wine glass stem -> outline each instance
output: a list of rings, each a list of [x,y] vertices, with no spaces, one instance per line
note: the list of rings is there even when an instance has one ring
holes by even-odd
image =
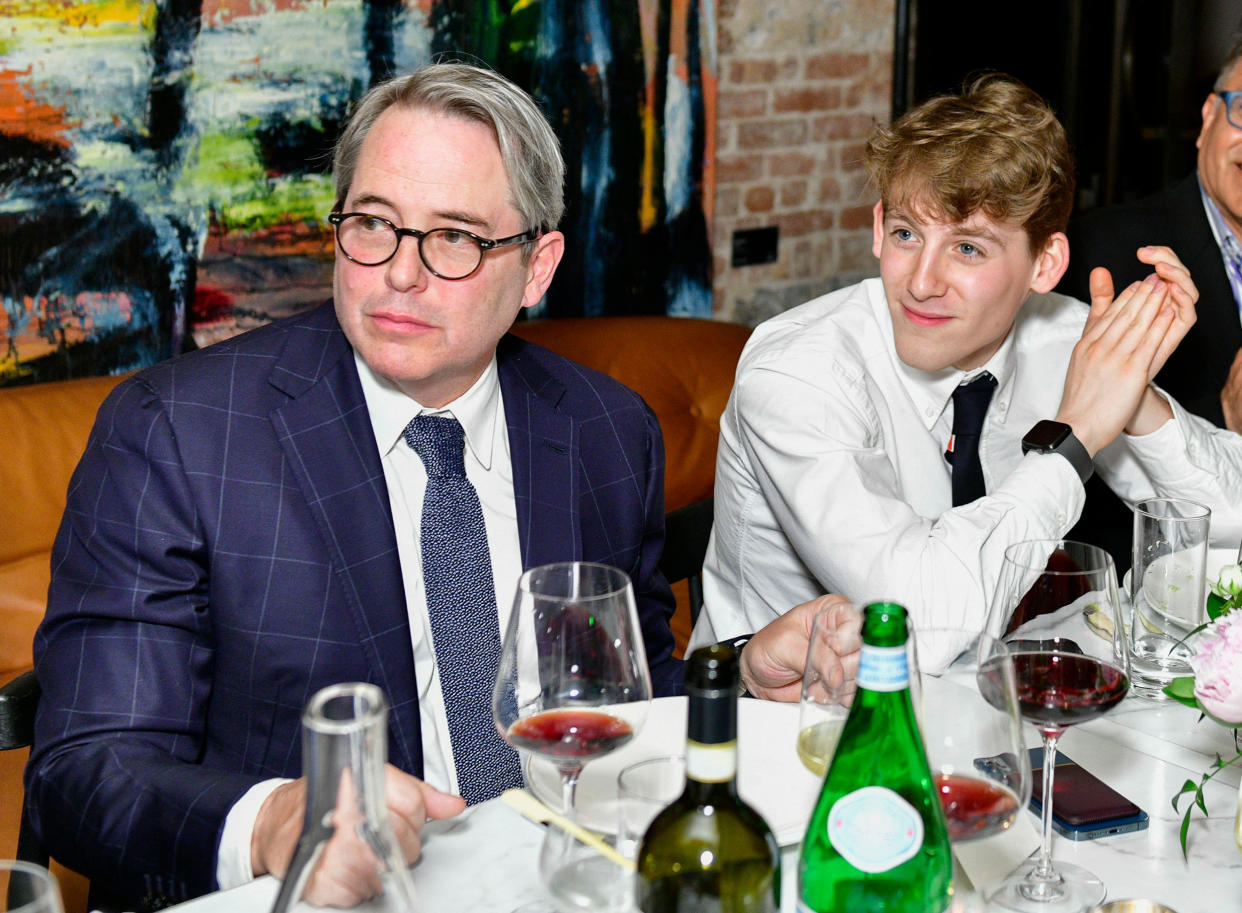
[[[571,820],[576,820],[575,809],[576,790],[582,766],[570,768],[561,768],[562,786],[562,813]]]
[[[1053,810],[1053,782],[1057,744],[1059,734],[1050,734],[1046,731],[1042,733],[1044,750],[1041,807],[1041,844],[1038,862],[1031,874],[1032,879],[1042,881],[1051,881],[1057,878],[1052,862],[1051,853],[1052,820]]]

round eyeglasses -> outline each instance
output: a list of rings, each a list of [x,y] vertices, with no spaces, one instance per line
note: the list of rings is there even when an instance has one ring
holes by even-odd
[[[539,238],[541,231],[534,229],[502,239],[487,239],[458,228],[437,228],[425,232],[408,228],[401,228],[384,218],[364,213],[332,212],[327,219],[335,228],[337,243],[342,253],[351,261],[366,266],[378,266],[395,257],[403,238],[407,236],[417,239],[420,258],[428,270],[437,277],[448,280],[467,279],[480,267],[485,252],[505,247],[523,244]]]

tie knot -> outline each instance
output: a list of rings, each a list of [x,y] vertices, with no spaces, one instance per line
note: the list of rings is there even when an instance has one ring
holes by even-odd
[[[420,456],[429,478],[464,477],[464,430],[456,418],[450,415],[424,415],[414,417],[402,432],[405,442]]]
[[[989,372],[984,372],[969,383],[957,386],[952,395],[954,406],[953,434],[957,436],[968,435],[978,435],[981,431],[989,403],[998,382]]]

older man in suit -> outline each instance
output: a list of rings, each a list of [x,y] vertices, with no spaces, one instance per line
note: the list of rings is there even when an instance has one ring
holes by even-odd
[[[1089,302],[1088,278],[1093,267],[1108,267],[1118,288],[1141,279],[1150,271],[1139,249],[1156,245],[1169,246],[1189,269],[1200,291],[1197,322],[1155,380],[1191,411],[1232,430],[1242,432],[1242,318],[1242,148],[1242,39],[1234,43],[1202,108],[1196,172],[1138,203],[1094,209],[1071,222],[1068,232],[1072,260],[1057,290]]]
[[[1152,196],[1134,203],[1094,209],[1071,221],[1067,232],[1071,256],[1069,266],[1056,290],[1089,302],[1089,275],[1094,267],[1108,268],[1118,289],[1148,274],[1152,246],[1170,247],[1188,268],[1200,292],[1196,323],[1156,377],[1156,383],[1177,398],[1188,410],[1232,431],[1242,431],[1242,230],[1242,59],[1242,38],[1233,45],[1202,108],[1196,171]],[[1081,522],[1071,535],[1106,546],[1123,570],[1130,565],[1130,510],[1097,478],[1090,481]]]
[[[55,549],[47,616],[36,637],[36,670],[44,691],[27,779],[33,821],[53,855],[92,878],[95,905],[150,909],[285,867],[301,824],[300,710],[317,688],[356,679],[380,685],[390,700],[388,800],[405,857],[416,857],[423,822],[481,800],[521,781],[516,757],[491,726],[489,697],[503,623],[523,568],[579,558],[616,565],[632,577],[656,693],[674,692],[680,676],[668,623],[674,601],[656,567],[663,539],[663,452],[657,419],[637,395],[610,379],[506,334],[518,311],[539,302],[561,258],[562,162],[554,135],[530,97],[494,72],[458,65],[434,65],[371,90],[337,145],[334,300],[315,310],[150,369],[121,384],[103,407],[74,479]],[[367,895],[368,885],[350,883],[340,849],[326,855],[316,875],[320,902],[349,905]]]

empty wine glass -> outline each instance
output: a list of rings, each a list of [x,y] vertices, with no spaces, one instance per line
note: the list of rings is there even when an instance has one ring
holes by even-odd
[[[1114,564],[1107,552],[1095,546],[1066,540],[1033,540],[1012,545],[1006,550],[991,617],[994,630],[1010,628],[1005,640],[1013,659],[1019,705],[1023,718],[1037,727],[1044,741],[1041,851],[1008,877],[989,899],[998,906],[1031,913],[1075,913],[1102,901],[1107,893],[1102,880],[1081,866],[1051,862],[1051,843],[1055,758],[1058,739],[1068,726],[1096,718],[1121,702],[1130,687],[1129,667]]]
[[[505,635],[493,696],[493,713],[499,733],[515,748],[538,755],[555,765],[560,775],[562,813],[574,820],[576,786],[584,764],[629,742],[644,722],[651,697],[651,685],[632,587],[626,574],[615,568],[595,563],[569,562],[533,568],[521,576]],[[615,895],[616,865],[551,827],[540,856],[540,874],[555,902],[563,909],[606,909]]]

